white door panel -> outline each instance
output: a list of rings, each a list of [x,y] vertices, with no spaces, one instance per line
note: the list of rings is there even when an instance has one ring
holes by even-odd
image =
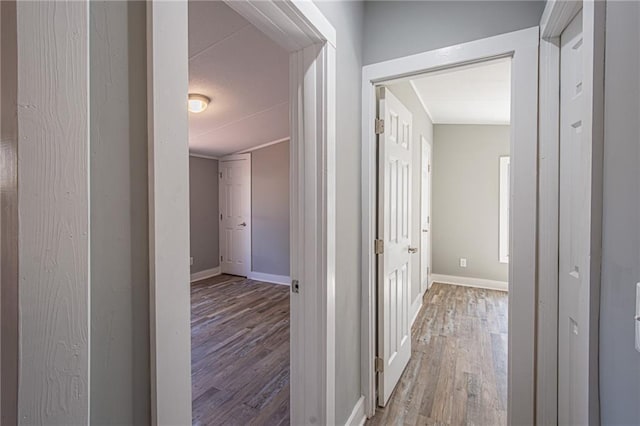
[[[250,154],[241,154],[223,158],[219,163],[220,240],[221,272],[236,275],[247,276],[250,270],[251,254],[251,161]]]
[[[429,285],[430,281],[431,251],[431,231],[430,227],[431,201],[431,171],[432,153],[431,146],[427,140],[422,137],[421,144],[422,159],[421,162],[421,238],[420,251],[421,265],[420,269],[421,291],[426,290]]]
[[[412,115],[388,90],[381,88],[379,94],[379,115],[384,118],[385,128],[379,139],[379,156],[378,185],[379,193],[378,238],[383,241],[384,251],[378,258],[378,356],[382,361],[382,371],[378,373],[378,405],[385,406],[411,356],[411,339],[409,322],[411,261],[410,245],[411,213],[411,153]]]
[[[559,293],[558,372],[558,419],[560,424],[588,424],[589,378],[589,314],[590,210],[591,150],[583,132],[583,122],[587,104],[583,96],[583,42],[582,11],[567,26],[561,37],[560,154]]]

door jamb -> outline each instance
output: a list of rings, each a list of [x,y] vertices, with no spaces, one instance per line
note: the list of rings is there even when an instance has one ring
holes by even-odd
[[[291,277],[300,282],[300,292],[291,296],[291,424],[335,424],[335,300],[336,84],[336,31],[314,3],[297,0],[245,0],[227,2],[230,6],[290,52],[290,105],[292,116],[291,153],[291,187],[295,189],[291,197]],[[190,323],[188,213],[188,131],[186,106],[188,75],[188,18],[186,1],[170,2],[153,0],[147,3],[149,163],[151,393],[152,424],[191,424]]]
[[[375,379],[374,368],[375,346],[375,259],[373,243],[376,233],[376,176],[375,171],[376,159],[374,123],[375,115],[375,86],[381,82],[454,66],[505,56],[512,56],[512,102],[511,155],[514,166],[511,178],[513,208],[511,210],[510,289],[509,360],[508,378],[509,382],[508,413],[509,424],[533,424],[535,419],[535,358],[536,268],[537,141],[537,112],[538,92],[537,84],[539,28],[534,27],[527,29],[369,65],[363,68],[362,95],[362,136],[362,275],[361,385],[365,401],[365,412],[370,418],[375,412]],[[517,320],[511,312],[518,312]],[[513,143],[517,136],[518,144]]]
[[[583,34],[595,43],[592,61],[585,71],[585,88],[589,82],[594,95],[593,110],[586,113],[592,118],[589,128],[592,134],[592,219],[591,240],[594,247],[591,270],[591,308],[597,313],[599,308],[601,233],[601,216],[602,188],[602,179],[604,84],[604,53],[605,3],[596,1],[568,1],[550,0],[546,5],[540,24],[539,160],[539,190],[538,221],[539,233],[538,256],[538,311],[537,316],[538,338],[536,352],[537,359],[536,416],[538,424],[556,424],[558,420],[558,345],[559,223],[559,199],[560,95],[560,36],[576,14],[583,8]],[[598,345],[598,315],[592,315],[590,327],[591,350],[596,352],[590,358],[590,384],[594,385],[594,391],[590,396],[590,418],[599,419],[597,355]]]

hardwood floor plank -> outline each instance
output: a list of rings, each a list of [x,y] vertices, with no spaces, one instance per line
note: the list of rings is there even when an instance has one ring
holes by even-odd
[[[508,294],[503,292],[435,283],[423,298],[423,306],[412,328],[412,357],[386,408],[378,408],[375,416],[367,421],[367,425],[470,425],[493,426],[506,425],[507,369],[507,314]]]
[[[289,338],[289,287],[269,284],[227,275],[222,275],[194,283],[191,289],[192,378],[193,424],[201,426],[218,425],[289,425],[289,383],[290,379]]]

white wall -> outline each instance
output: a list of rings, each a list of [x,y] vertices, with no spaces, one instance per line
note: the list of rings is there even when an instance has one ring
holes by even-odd
[[[432,165],[432,209],[433,273],[506,282],[508,278],[508,264],[499,262],[499,157],[509,155],[510,139],[510,127],[499,125],[439,125],[434,125],[434,145]],[[467,268],[459,267],[460,257],[467,258]]]
[[[412,216],[411,229],[411,246],[420,248],[421,234],[421,178],[422,154],[421,135],[431,144],[433,140],[433,123],[422,106],[418,97],[409,82],[405,81],[388,86],[391,91],[409,110],[413,116],[412,143],[412,196],[411,200],[412,204],[411,212]],[[411,271],[411,302],[414,302],[421,294],[421,284],[420,280],[421,274],[421,255],[419,251],[413,255]]]
[[[603,230],[603,247],[600,316],[600,396],[602,424],[640,425],[640,353],[634,350],[634,335],[635,285],[640,279],[640,49],[640,4],[636,2],[624,2],[608,1],[606,13],[605,112]]]
[[[344,424],[361,394],[360,379],[360,321],[361,303],[360,242],[361,212],[360,155],[361,133],[360,125],[361,109],[362,39],[363,17],[363,4],[359,2],[346,2],[331,1],[317,3],[318,7],[337,30],[337,133],[336,148],[337,152],[336,167],[337,171],[336,200],[337,211],[336,224],[336,343],[336,424]]]
[[[530,1],[507,0],[503,1],[369,1],[365,3],[364,64],[369,64],[500,34],[535,26],[539,24],[545,1]]]

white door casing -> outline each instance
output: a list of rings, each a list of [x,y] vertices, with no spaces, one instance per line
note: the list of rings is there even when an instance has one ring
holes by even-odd
[[[383,249],[378,258],[378,356],[382,361],[382,367],[378,374],[378,405],[385,406],[409,361],[411,354],[411,330],[409,317],[411,264],[412,259],[410,234],[411,224],[411,184],[412,114],[397,98],[384,88],[379,88],[379,117],[384,118],[384,131],[379,135],[378,144],[379,155],[378,178],[379,198],[378,221],[378,239],[383,241]]]
[[[220,159],[219,166],[220,246],[220,258],[221,272],[241,276],[247,276],[251,269],[251,154],[237,154]]]
[[[559,327],[558,350],[558,420],[560,424],[589,424],[589,387],[590,303],[591,207],[591,148],[586,137],[587,130],[583,124],[589,101],[584,97],[584,55],[583,14],[581,10],[561,34],[560,65],[560,186],[559,209],[560,213],[559,236]]]
[[[432,149],[430,143],[423,137],[421,137],[421,152],[422,156],[421,165],[421,222],[420,267],[421,293],[425,291],[430,285],[431,265],[431,204],[431,175]]]

